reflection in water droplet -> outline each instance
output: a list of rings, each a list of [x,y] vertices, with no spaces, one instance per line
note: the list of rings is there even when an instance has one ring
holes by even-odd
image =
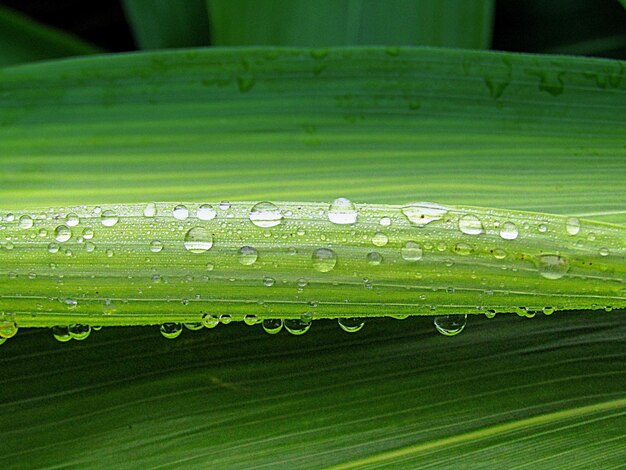
[[[207,221],[215,218],[217,214],[216,210],[210,205],[206,204],[202,204],[197,210],[197,217],[198,219]]]
[[[422,259],[423,253],[422,249],[419,244],[413,241],[407,241],[404,245],[401,250],[401,255],[404,260],[410,262],[414,262],[418,261]]]
[[[566,259],[558,255],[547,254],[539,256],[538,263],[538,270],[541,276],[547,279],[560,279],[569,271],[569,264]]]
[[[160,331],[163,337],[170,339],[174,339],[181,335],[182,329],[182,323],[177,323],[169,322],[167,323],[163,323],[160,327]]]
[[[151,242],[150,247],[150,251],[156,253],[161,252],[163,248],[163,244],[159,240],[155,240]]]
[[[571,217],[566,220],[566,231],[568,234],[573,236],[578,234],[580,231],[580,222],[577,218]]]
[[[144,209],[143,214],[146,217],[151,218],[155,217],[157,213],[157,209],[156,204],[151,202],[152,203],[148,203]]]
[[[0,324],[0,337],[7,339],[12,337],[16,335],[18,331],[18,327],[14,322],[10,321],[2,321]]]
[[[189,217],[189,212],[188,208],[184,205],[177,205],[173,210],[172,214],[175,219],[180,220],[185,220]]]
[[[446,336],[453,336],[459,334],[465,328],[467,320],[467,315],[449,315],[437,316],[434,320],[434,324],[438,332]]]
[[[283,216],[277,206],[269,202],[260,202],[253,207],[249,215],[250,221],[255,225],[262,228],[268,228],[276,226],[281,223]]]
[[[283,319],[266,319],[262,321],[262,326],[265,331],[270,334],[277,334],[282,330],[283,326]]]
[[[114,226],[118,221],[118,218],[114,211],[110,210],[106,210],[102,212],[101,217],[101,222],[103,226],[108,227]]]
[[[337,257],[333,250],[326,248],[319,248],[313,252],[312,258],[313,260],[313,265],[315,269],[321,272],[328,272],[332,270],[335,266],[337,262]]]
[[[367,254],[366,258],[369,265],[376,266],[381,264],[382,260],[383,259],[381,254],[377,252],[372,252]]]
[[[55,240],[58,242],[65,242],[69,240],[71,238],[72,234],[71,230],[66,226],[65,225],[61,225],[55,228]]]
[[[53,335],[56,340],[60,342],[67,342],[71,340],[72,338],[69,331],[69,327],[65,326],[54,326],[52,329]]]
[[[197,226],[190,229],[185,236],[184,243],[185,248],[192,253],[202,253],[210,249],[213,245],[213,238],[210,232],[205,227]]]
[[[18,225],[19,227],[23,229],[28,229],[32,228],[34,223],[32,218],[28,215],[23,215],[19,218]]]
[[[463,215],[459,220],[459,228],[463,233],[471,235],[475,235],[482,234],[484,231],[482,223],[479,218],[473,215]]]
[[[339,318],[338,323],[341,329],[349,333],[359,332],[363,327],[365,323],[364,319],[358,318]]]
[[[202,324],[207,328],[215,328],[219,323],[219,318],[215,315],[208,314],[204,314],[202,318]]]
[[[403,214],[408,218],[410,222],[420,227],[424,226],[434,221],[440,220],[442,218],[448,213],[448,208],[439,204],[428,202],[417,202],[408,205],[402,208]]]
[[[503,223],[500,230],[500,235],[502,239],[509,240],[513,240],[517,238],[519,234],[518,228],[516,224],[506,221],[508,222]]]
[[[327,216],[332,223],[339,224],[354,224],[357,220],[358,214],[354,204],[348,198],[336,198],[329,207]]]
[[[301,335],[305,333],[311,328],[312,322],[310,321],[304,321],[300,319],[290,319],[284,321],[284,325],[286,330],[290,333],[294,335]]]
[[[239,262],[244,265],[251,265],[255,263],[258,257],[258,251],[253,247],[248,246],[244,246],[239,249],[238,256]]]
[[[388,242],[388,238],[385,234],[381,232],[377,232],[373,237],[372,239],[372,243],[376,246],[380,247],[385,246]]]
[[[79,341],[86,339],[91,333],[91,329],[89,325],[79,324],[74,324],[69,326],[68,330],[71,337],[72,338]]]

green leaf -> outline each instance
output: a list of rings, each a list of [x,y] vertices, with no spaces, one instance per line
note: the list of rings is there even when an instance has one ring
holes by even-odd
[[[390,0],[383,2],[376,2],[360,0],[320,0],[313,2],[302,0],[207,0],[210,15],[212,43],[218,45],[260,45],[321,47],[345,45],[421,45],[475,48],[487,48],[490,44],[493,9],[493,0],[479,0],[470,2],[459,0]]]
[[[186,0],[182,3],[165,0],[124,0],[123,5],[137,43],[141,49],[159,49],[209,45],[209,25],[205,0]]]
[[[69,34],[38,23],[10,9],[0,6],[0,66],[4,66],[21,63],[77,55],[84,55],[97,53],[101,50]]]

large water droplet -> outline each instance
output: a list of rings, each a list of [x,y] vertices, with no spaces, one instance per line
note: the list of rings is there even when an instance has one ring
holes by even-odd
[[[467,321],[467,317],[466,313],[461,315],[449,315],[437,316],[434,320],[434,324],[438,332],[446,336],[453,336],[459,334],[465,327]]]
[[[182,329],[182,324],[178,323],[168,322],[170,323],[165,323],[160,326],[160,331],[163,336],[168,339],[174,339],[181,335]]]
[[[508,222],[503,223],[500,230],[500,235],[502,239],[509,240],[513,240],[517,238],[519,234],[518,228],[516,224],[506,221]]]
[[[238,254],[238,258],[240,263],[244,265],[251,265],[255,263],[258,257],[258,251],[253,247],[248,246],[244,246],[239,249]]]
[[[311,328],[312,322],[310,321],[304,321],[300,319],[290,319],[284,321],[284,325],[286,330],[290,333],[294,335],[301,335],[305,333]]]
[[[406,261],[410,262],[414,262],[418,261],[422,259],[423,253],[422,249],[419,244],[413,241],[407,241],[402,248],[401,251],[402,258]]]
[[[207,328],[214,328],[220,323],[219,319],[220,318],[215,315],[208,314],[204,314],[202,318],[202,324]]]
[[[337,262],[337,257],[333,250],[326,248],[319,248],[313,252],[312,259],[314,268],[321,272],[327,272],[332,270],[335,266]]]
[[[577,218],[571,217],[566,220],[566,230],[568,234],[573,236],[578,234],[580,230],[580,222]]]
[[[266,319],[262,321],[262,326],[265,331],[270,334],[277,334],[282,330],[283,326],[283,319]]]
[[[55,240],[58,242],[65,242],[69,240],[71,238],[72,234],[71,230],[66,226],[65,225],[61,225],[55,228]]]
[[[217,214],[216,210],[210,205],[206,204],[202,204],[197,210],[197,217],[198,219],[207,221],[215,218]]]
[[[569,264],[566,259],[558,255],[548,254],[539,256],[538,262],[538,270],[541,276],[547,279],[559,279],[565,276],[569,269]]]
[[[69,331],[69,327],[65,326],[54,326],[52,329],[53,335],[56,340],[60,342],[67,342],[71,340],[72,338]]]
[[[74,213],[69,213],[66,218],[66,222],[67,226],[72,227],[79,225],[80,221],[79,217]]]
[[[276,226],[281,223],[283,216],[277,206],[269,202],[261,202],[252,207],[249,217],[250,221],[255,225],[262,228],[268,228]]]
[[[118,217],[114,211],[110,210],[106,210],[102,212],[101,217],[101,222],[103,226],[108,227],[114,226],[118,221]]]
[[[71,337],[72,338],[79,341],[86,339],[91,333],[91,329],[89,325],[79,324],[74,324],[69,326],[68,330]]]
[[[18,225],[19,227],[23,229],[28,229],[32,228],[34,223],[32,218],[28,215],[23,215],[19,218]]]
[[[439,204],[428,202],[417,202],[408,205],[402,208],[403,214],[408,218],[410,222],[420,227],[424,226],[434,221],[439,220],[445,216],[448,212],[448,208]]]
[[[330,206],[328,212],[328,219],[335,224],[354,224],[357,220],[358,214],[354,204],[348,198],[336,198]]]
[[[459,220],[459,228],[463,233],[471,235],[475,235],[482,234],[484,231],[482,223],[479,218],[473,215],[463,215]]]
[[[7,339],[12,337],[16,335],[18,331],[18,327],[17,326],[14,322],[8,321],[2,321],[4,322],[0,322],[0,337],[3,338]]]
[[[349,333],[359,332],[363,327],[365,323],[364,319],[358,318],[339,318],[338,323],[341,329]]]
[[[177,205],[173,210],[172,214],[175,219],[180,220],[185,220],[189,217],[189,212],[188,208],[184,205]]]
[[[210,249],[213,245],[213,238],[210,232],[204,227],[197,226],[190,229],[186,234],[184,240],[184,245],[187,250],[193,253],[202,253]]]

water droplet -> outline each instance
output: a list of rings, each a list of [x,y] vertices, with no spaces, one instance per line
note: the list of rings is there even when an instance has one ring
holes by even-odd
[[[424,226],[434,221],[440,220],[442,218],[448,213],[448,208],[439,204],[428,202],[416,202],[408,205],[402,208],[403,214],[408,218],[410,222],[420,227]]]
[[[333,250],[326,248],[319,248],[313,252],[312,258],[313,260],[313,265],[315,269],[321,272],[327,272],[332,270],[335,266],[337,262],[337,257]]]
[[[349,333],[359,332],[364,326],[365,322],[362,318],[339,318],[338,323],[341,329]]]
[[[336,198],[330,206],[328,212],[328,218],[332,223],[339,224],[354,224],[357,220],[358,214],[354,204],[348,198]]]
[[[463,256],[467,256],[471,254],[472,252],[472,248],[469,244],[463,243],[459,243],[455,245],[454,250],[456,254]]]
[[[89,228],[85,228],[83,231],[82,235],[85,240],[90,240],[93,238],[94,234],[93,230]]]
[[[76,340],[81,341],[87,338],[91,334],[91,329],[89,325],[79,324],[74,324],[69,326],[68,330],[71,338]]]
[[[253,247],[248,246],[244,246],[239,249],[238,254],[238,258],[240,263],[244,265],[251,265],[255,263],[258,257],[258,251]]]
[[[48,232],[46,228],[41,228],[38,233],[39,236],[42,237],[42,238],[47,236],[48,234]]]
[[[538,225],[538,231],[542,233],[543,233],[547,232],[548,228],[548,226],[544,223],[542,223]]]
[[[286,330],[290,333],[294,335],[301,335],[305,333],[311,328],[312,322],[310,321],[304,321],[300,319],[289,319],[284,321],[284,325]]]
[[[220,210],[226,211],[227,210],[231,207],[231,204],[227,201],[221,201],[218,206]]]
[[[183,205],[177,205],[173,210],[172,214],[175,219],[180,220],[185,220],[187,219],[189,215],[189,211],[187,207]]]
[[[61,225],[55,228],[55,240],[58,242],[65,242],[69,240],[71,238],[72,234],[71,230],[66,226],[65,225]]]
[[[463,215],[459,220],[459,228],[463,233],[471,235],[475,235],[482,234],[484,231],[482,223],[479,218],[473,215]]]
[[[155,240],[151,242],[150,247],[150,251],[156,253],[161,252],[163,248],[163,244],[159,240]]]
[[[217,316],[209,314],[204,314],[202,318],[202,324],[207,328],[215,328],[219,323],[219,319]]]
[[[388,242],[388,238],[385,234],[381,232],[377,232],[373,237],[372,239],[372,243],[376,246],[381,247],[385,246]]]
[[[85,250],[90,253],[94,252],[96,247],[94,243],[90,242],[86,242],[85,245]]]
[[[609,255],[609,251],[608,248],[604,247],[599,250],[599,254],[602,256],[607,256]]]
[[[0,337],[3,338],[7,339],[12,337],[16,335],[18,331],[18,327],[17,326],[14,322],[8,321],[2,321],[4,322],[0,322]]]
[[[496,314],[496,312],[492,310],[490,310],[485,313],[485,317],[489,319],[495,318]]]
[[[71,340],[72,338],[69,331],[69,327],[65,326],[54,326],[52,329],[53,335],[56,340],[60,342],[67,342]]]
[[[108,227],[114,226],[118,221],[118,218],[115,212],[111,210],[106,210],[102,212],[101,217],[101,222],[103,226]]]
[[[274,285],[275,281],[273,278],[269,277],[264,277],[263,280],[263,284],[267,287],[271,287]]]
[[[265,331],[270,334],[277,334],[282,330],[283,326],[283,319],[266,319],[262,321],[262,326]]]
[[[250,221],[255,225],[262,228],[268,228],[276,226],[281,223],[283,216],[277,206],[269,202],[261,202],[252,207],[249,217]]]
[[[157,212],[157,209],[156,204],[151,202],[147,204],[145,208],[144,207],[143,215],[148,218],[152,218],[156,216]]]
[[[493,250],[493,256],[497,259],[504,259],[507,255],[507,253],[503,250],[499,248],[497,248]]]
[[[66,220],[66,225],[70,227],[74,227],[78,225],[79,225],[80,221],[79,217],[74,213],[71,213],[67,215]]]
[[[58,252],[60,247],[58,247],[60,246],[56,243],[53,242],[48,245],[48,252],[51,253],[56,253]]]
[[[169,322],[167,323],[163,323],[160,327],[160,331],[163,336],[168,339],[174,339],[181,335],[182,329],[182,323],[177,323]]]
[[[184,240],[184,245],[186,249],[192,253],[202,253],[210,249],[213,245],[213,238],[210,232],[203,227],[197,226],[190,229],[186,234]]]
[[[379,222],[381,226],[385,227],[389,227],[391,224],[391,219],[388,217],[382,217]]]
[[[191,323],[184,323],[184,326],[191,331],[197,331],[203,329],[204,326],[203,323],[199,322],[193,322]]]
[[[253,326],[254,325],[258,322],[258,318],[254,315],[245,315],[244,318],[244,323],[249,326]]]
[[[406,261],[410,262],[414,262],[418,261],[422,259],[423,253],[422,249],[419,244],[413,241],[407,241],[402,248],[401,251],[402,258]]]
[[[32,228],[34,223],[32,218],[28,215],[23,215],[19,218],[18,225],[19,227],[23,229],[28,229]]]
[[[560,279],[569,271],[569,264],[566,259],[558,255],[547,254],[539,256],[538,265],[538,270],[541,276],[547,279]]]
[[[542,310],[545,315],[551,315],[556,310],[552,307],[546,306],[545,308],[544,306]]]
[[[207,221],[215,218],[217,214],[216,210],[210,205],[206,204],[202,204],[197,210],[197,217],[198,219]]]
[[[436,316],[434,320],[434,324],[438,332],[446,336],[454,336],[460,333],[465,328],[467,320],[467,315],[465,314],[460,315],[450,315]]]
[[[380,265],[383,259],[381,254],[377,252],[372,252],[367,254],[366,258],[369,265],[376,266]]]
[[[519,231],[517,225],[511,222],[507,221],[502,224],[500,231],[500,235],[502,239],[509,240],[513,240],[517,238],[519,234]]]
[[[566,230],[568,234],[573,236],[578,234],[580,231],[580,222],[577,218],[571,217],[566,220]]]
[[[223,314],[219,316],[219,321],[223,324],[225,325],[231,323],[232,321],[232,316],[228,314]]]

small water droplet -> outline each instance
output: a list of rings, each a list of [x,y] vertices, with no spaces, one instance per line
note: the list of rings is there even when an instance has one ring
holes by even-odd
[[[232,321],[232,316],[228,314],[223,314],[219,316],[219,319],[220,323],[225,324],[225,325],[231,323]]]
[[[91,253],[95,251],[96,247],[94,243],[88,241],[88,242],[85,243],[85,248],[86,252]]]
[[[144,209],[143,213],[144,217],[151,218],[155,217],[157,213],[157,208],[155,203],[151,202],[152,203],[148,203]]]
[[[566,230],[568,234],[573,236],[578,234],[580,231],[580,222],[577,218],[571,217],[566,220]]]
[[[421,260],[423,256],[423,251],[419,244],[413,241],[407,241],[404,245],[401,250],[401,255],[404,260],[410,262],[415,262]]]
[[[213,244],[213,238],[210,232],[205,227],[197,226],[190,229],[186,234],[184,240],[184,245],[186,249],[192,253],[202,253],[212,248]]]
[[[258,252],[254,247],[248,246],[244,246],[239,249],[238,254],[238,258],[239,262],[243,265],[251,265],[255,263],[258,257]]]
[[[198,331],[204,328],[204,326],[202,322],[193,322],[191,323],[184,323],[185,328],[189,329],[191,331]]]
[[[552,307],[548,306],[545,307],[544,306],[542,310],[545,315],[551,315],[556,310]]]
[[[544,223],[542,223],[538,225],[538,231],[542,233],[543,233],[547,232],[548,228],[548,226]]]
[[[493,250],[493,256],[497,259],[504,259],[507,255],[507,253],[503,250],[499,248],[497,248]]]
[[[197,210],[197,217],[198,219],[207,221],[211,220],[215,218],[217,214],[216,210],[210,205],[208,204],[202,204]]]
[[[381,247],[385,246],[388,242],[388,236],[381,232],[377,232],[373,237],[372,239],[372,243],[376,246]]]
[[[228,210],[231,206],[231,204],[227,201],[223,201],[219,203],[218,208],[223,211],[224,211]]]
[[[71,238],[72,234],[71,230],[66,226],[65,225],[61,225],[55,228],[55,240],[62,243],[67,241]]]
[[[46,228],[42,228],[38,231],[38,235],[43,238],[44,236],[45,238],[48,234],[48,232]]]
[[[442,218],[448,213],[448,208],[439,204],[428,202],[417,202],[408,205],[402,208],[403,214],[408,218],[410,222],[420,227],[424,226],[434,221],[440,220]]]
[[[479,218],[473,215],[469,214],[462,216],[459,220],[459,228],[463,233],[471,235],[475,235],[482,234],[484,230],[482,223]]]
[[[362,318],[339,318],[338,323],[341,329],[349,333],[359,332],[364,326],[365,322]]]
[[[283,319],[266,319],[262,321],[262,326],[265,332],[272,334],[277,334],[282,330],[283,326]]]
[[[74,324],[69,326],[68,330],[71,338],[76,340],[81,341],[87,338],[91,334],[91,329],[89,325],[79,324]]]
[[[381,264],[382,260],[383,259],[381,254],[377,252],[369,252],[366,257],[368,264],[373,266],[377,266]]]
[[[60,247],[58,247],[60,246],[56,243],[53,242],[48,245],[48,252],[51,253],[56,253],[58,252]]]
[[[82,236],[85,240],[90,240],[93,238],[94,234],[93,230],[89,228],[85,228],[83,231]]]
[[[67,215],[66,220],[66,225],[70,227],[74,227],[78,225],[79,225],[80,221],[79,217],[74,213],[71,213]]]
[[[56,340],[60,342],[67,342],[71,340],[72,338],[69,331],[69,327],[67,326],[54,326],[52,329],[53,335]]]
[[[391,219],[388,217],[382,217],[379,222],[381,226],[385,227],[389,227],[391,224]]]
[[[547,279],[560,279],[569,271],[569,264],[566,259],[558,255],[547,254],[539,256],[538,265],[538,270],[541,276]]]
[[[163,243],[158,240],[155,240],[151,242],[150,247],[150,251],[156,253],[158,253],[162,251],[163,247]]]
[[[455,253],[462,256],[467,256],[471,254],[472,252],[472,248],[469,244],[465,243],[457,243],[454,248]]]
[[[253,326],[254,325],[258,322],[258,318],[254,315],[245,315],[244,318],[244,323],[249,326]]]
[[[114,211],[110,210],[106,210],[102,212],[101,217],[101,222],[103,226],[108,227],[114,226],[118,221],[118,217]]]
[[[600,248],[599,253],[601,256],[607,256],[609,255],[609,251],[608,248],[604,247],[602,248]]]
[[[202,323],[204,327],[209,328],[215,328],[219,323],[220,322],[218,317],[214,315],[208,314],[204,314],[202,318]]]
[[[354,204],[348,198],[336,198],[329,207],[327,215],[329,220],[333,223],[342,225],[349,224],[354,224],[357,220],[358,214]]]
[[[264,277],[263,280],[263,284],[267,287],[271,287],[274,285],[275,281],[273,278],[269,277]]]
[[[16,335],[18,331],[18,327],[14,322],[10,321],[2,321],[0,324],[0,337],[6,339],[11,338]]]
[[[310,321],[304,321],[300,319],[289,319],[284,321],[284,326],[286,330],[290,333],[294,335],[301,335],[305,333],[311,328],[312,322]]]
[[[495,318],[496,314],[496,312],[492,310],[490,310],[486,312],[485,315],[486,318],[491,319]]]
[[[335,266],[337,262],[337,257],[334,251],[328,248],[319,248],[313,252],[312,259],[314,268],[321,272],[328,272],[332,270]]]
[[[18,225],[19,227],[23,229],[28,229],[32,228],[34,223],[32,218],[28,215],[23,215],[19,218]]]
[[[177,205],[173,210],[172,214],[175,219],[180,220],[185,220],[189,217],[189,212],[188,208],[184,205]]]
[[[178,337],[182,332],[182,323],[167,322],[169,323],[163,323],[160,327],[160,331],[163,337],[170,339],[174,339]]]
[[[502,239],[509,240],[513,240],[517,238],[519,234],[518,226],[512,222],[507,221],[502,224],[500,231],[500,235]]]
[[[446,336],[454,336],[460,333],[465,328],[467,320],[467,315],[465,314],[460,315],[450,315],[436,316],[434,320],[434,324],[438,332]]]
[[[255,225],[262,228],[268,228],[276,226],[282,222],[283,216],[277,206],[269,202],[260,202],[253,207],[249,215],[250,221]]]

